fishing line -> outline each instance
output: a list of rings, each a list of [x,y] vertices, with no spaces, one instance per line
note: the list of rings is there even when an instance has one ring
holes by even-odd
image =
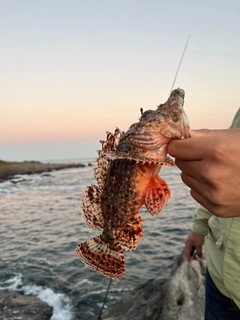
[[[190,38],[190,35],[189,35],[184,48],[179,64],[174,78],[171,88],[170,92],[169,96],[170,95],[172,91],[176,81],[180,67],[183,60],[184,55]]]
[[[182,63],[185,52],[190,38],[190,35],[189,35],[184,48],[179,64],[174,78],[170,92],[171,93],[175,84],[178,75],[179,69],[180,71],[181,63]],[[98,319],[99,320],[101,320],[102,313],[105,305],[110,288],[112,281],[112,279],[110,278],[108,286],[104,299],[100,312]]]
[[[102,316],[103,309],[105,305],[106,301],[110,288],[112,280],[111,278],[110,278],[107,290],[105,296],[102,306],[101,311],[100,309],[100,313],[98,319],[99,320],[101,320],[101,314]]]

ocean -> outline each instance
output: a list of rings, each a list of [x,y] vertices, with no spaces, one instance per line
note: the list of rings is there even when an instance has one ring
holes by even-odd
[[[0,183],[0,289],[7,288],[23,292],[27,295],[35,295],[53,307],[53,315],[50,320],[88,320],[99,314],[109,282],[109,280],[91,270],[80,261],[75,252],[76,245],[97,235],[95,231],[88,229],[83,220],[80,207],[82,193],[86,186],[95,183],[93,169],[96,164],[95,159],[81,159],[77,161],[87,165],[82,168],[61,170],[45,174],[27,175],[19,176],[14,180]],[[115,301],[127,292],[157,275],[167,278],[170,272],[173,259],[184,249],[184,241],[190,230],[192,216],[198,205],[190,196],[189,189],[181,182],[180,173],[177,167],[163,167],[160,173],[161,177],[168,183],[172,193],[172,197],[159,217],[152,217],[143,206],[140,211],[143,222],[144,239],[139,239],[137,251],[125,253],[126,265],[126,274],[122,279],[112,282],[105,307]]]

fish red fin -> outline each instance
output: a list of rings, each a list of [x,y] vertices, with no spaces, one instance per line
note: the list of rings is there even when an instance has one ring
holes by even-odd
[[[130,222],[125,223],[121,229],[117,234],[117,238],[121,247],[125,249],[127,251],[131,251],[136,250],[138,244],[137,239],[137,237],[143,238],[142,225],[142,220],[141,218],[138,214],[137,217],[133,217],[128,221]]]
[[[102,230],[104,227],[104,219],[102,211],[102,195],[100,190],[98,186],[92,185],[86,188],[83,195],[82,202],[81,206],[84,219],[87,226],[92,229],[98,231]]]
[[[168,186],[166,182],[158,176],[154,176],[151,180],[148,186],[145,196],[145,205],[149,212],[154,216],[158,216],[161,212],[161,211],[166,204],[171,195],[171,193]]]
[[[81,260],[90,268],[95,271],[109,278],[114,279],[118,279],[122,277],[125,273],[125,260],[123,252],[121,246],[116,242],[109,242],[100,235],[100,236],[94,238],[86,242],[79,244],[76,249],[76,252]]]

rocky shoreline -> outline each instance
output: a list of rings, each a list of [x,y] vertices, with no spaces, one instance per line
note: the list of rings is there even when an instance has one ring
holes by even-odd
[[[8,290],[4,289],[5,290],[0,290],[0,319],[8,319],[15,320],[19,319],[30,320],[49,320],[53,313],[53,309],[48,304],[33,296],[27,296],[20,292]]]
[[[204,320],[205,286],[205,278],[206,264],[205,260],[193,261],[187,263],[183,253],[175,258],[169,278],[163,279],[161,275],[157,276],[126,294],[116,302],[110,305],[105,309],[101,318],[103,320],[184,320],[189,319],[200,320]],[[98,320],[98,317],[93,317],[92,320]]]
[[[164,279],[160,275],[135,288],[130,292],[126,294],[116,302],[104,309],[101,320],[184,320],[189,319],[200,320],[204,320],[205,284],[205,280],[206,262],[202,260],[186,263],[183,253],[175,258],[170,276]],[[0,319],[8,319],[15,320],[19,319],[30,320],[48,320],[52,317],[53,309],[48,305],[37,297],[25,295],[21,292],[4,289],[0,291]],[[96,316],[91,320],[97,320],[100,318]]]
[[[36,161],[13,162],[2,161],[0,159],[0,182],[4,182],[4,181],[12,179],[13,177],[17,175],[30,174],[39,174],[49,172],[56,170],[60,170],[64,169],[73,168],[85,167],[85,164],[77,163],[44,163]],[[87,165],[91,165],[90,163]]]

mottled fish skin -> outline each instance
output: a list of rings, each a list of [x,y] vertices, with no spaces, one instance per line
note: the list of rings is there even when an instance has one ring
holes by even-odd
[[[139,122],[132,125],[125,134],[117,128],[114,133],[107,132],[106,141],[102,141],[102,150],[98,151],[99,156],[97,160],[99,166],[94,170],[97,185],[88,186],[85,190],[82,201],[82,213],[88,227],[97,231],[102,231],[102,234],[77,246],[76,251],[81,260],[93,270],[107,277],[114,279],[120,279],[125,273],[125,262],[123,249],[131,251],[137,248],[137,238],[143,238],[142,225],[142,220],[139,214],[139,210],[143,204],[153,216],[158,216],[170,197],[170,191],[166,182],[157,175],[163,165],[174,165],[173,161],[167,158],[167,145],[173,139],[183,139],[189,137],[189,126],[187,118],[183,110],[184,93],[183,89],[175,89],[166,103],[158,106],[157,110],[150,110],[143,112]]]
[[[117,152],[109,152],[108,157],[112,159],[118,158],[126,158],[138,161],[140,160],[145,161],[151,161],[165,165],[171,165],[172,163],[167,156],[167,144],[173,139],[184,139],[190,137],[189,132],[189,123],[186,115],[183,109],[184,99],[185,93],[183,89],[178,88],[178,89],[173,90],[169,98],[165,103],[158,106],[156,110],[149,110],[142,112],[142,116],[137,123],[132,124],[127,132],[121,136],[120,140],[117,147]]]

